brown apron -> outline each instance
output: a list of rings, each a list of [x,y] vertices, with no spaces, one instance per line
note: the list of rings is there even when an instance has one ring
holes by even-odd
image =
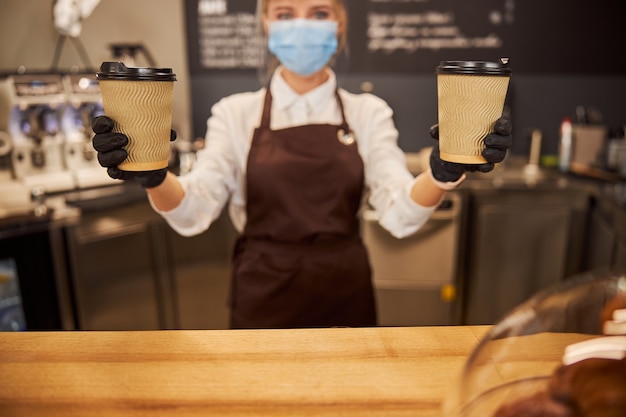
[[[376,324],[376,311],[368,256],[359,234],[358,212],[364,183],[363,163],[357,149],[356,142],[343,140],[342,132],[349,132],[339,94],[337,98],[344,122],[339,126],[324,124],[300,126],[273,131],[269,128],[272,98],[268,87],[260,127],[255,130],[247,163],[247,222],[242,236],[238,239],[234,253],[230,303],[232,328],[282,328],[348,326],[371,326]]]

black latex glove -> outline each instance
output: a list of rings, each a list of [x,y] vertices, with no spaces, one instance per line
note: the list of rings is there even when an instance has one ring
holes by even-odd
[[[118,165],[124,161],[128,155],[127,151],[123,147],[128,144],[128,137],[122,133],[113,132],[114,125],[114,121],[110,118],[106,116],[97,116],[92,123],[92,128],[95,134],[93,138],[93,144],[94,148],[97,152],[97,157],[100,165],[106,168],[109,176],[114,179],[135,181],[144,188],[152,188],[161,184],[165,179],[167,172],[167,168],[150,171],[124,171],[119,169]],[[176,132],[172,129],[170,139],[173,142],[176,138]]]
[[[442,182],[455,182],[462,176],[464,172],[488,172],[493,170],[495,164],[504,160],[507,150],[512,146],[512,136],[511,138],[512,126],[508,118],[502,117],[496,121],[494,131],[486,136],[483,140],[485,147],[482,152],[482,156],[488,161],[483,164],[462,164],[443,161],[440,157],[439,142],[437,142],[433,148],[430,158],[430,162],[432,173],[435,179]],[[433,125],[430,130],[430,134],[433,139],[439,140],[439,125]]]

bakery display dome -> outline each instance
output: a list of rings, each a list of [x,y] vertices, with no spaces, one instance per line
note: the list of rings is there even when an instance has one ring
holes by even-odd
[[[443,402],[443,416],[448,417],[550,417],[554,416],[581,417],[626,417],[626,274],[612,271],[593,271],[573,276],[555,286],[545,289],[511,311],[488,331],[468,358],[449,395]]]

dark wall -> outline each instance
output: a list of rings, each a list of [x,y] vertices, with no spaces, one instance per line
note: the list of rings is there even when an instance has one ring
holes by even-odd
[[[431,145],[428,129],[437,119],[436,65],[440,60],[461,59],[497,60],[501,56],[510,57],[513,73],[507,99],[514,125],[513,154],[526,154],[529,149],[529,130],[538,129],[543,133],[542,154],[557,154],[559,125],[564,116],[574,117],[576,106],[592,107],[601,113],[604,123],[614,129],[623,127],[626,122],[626,35],[622,23],[626,18],[626,2],[622,0],[605,0],[599,3],[565,0],[477,0],[472,2],[445,0],[348,0],[351,21],[348,47],[337,68],[340,85],[350,91],[359,92],[366,81],[373,89],[373,93],[385,99],[394,110],[402,149],[412,152]],[[235,65],[231,68],[218,68],[209,60],[200,60],[202,23],[197,13],[199,0],[187,0],[187,22],[192,91],[194,136],[204,136],[211,105],[223,96],[260,87],[258,73],[253,66]],[[228,12],[240,17],[242,13],[254,14],[256,0],[228,0]],[[240,54],[250,62],[248,52],[252,43],[249,30],[242,41]],[[433,35],[433,28],[443,29],[444,35]],[[374,25],[374,20],[381,19],[393,22]],[[216,20],[210,20],[209,28],[215,26]]]
[[[531,129],[540,129],[543,133],[542,154],[557,154],[559,126],[563,116],[574,117],[575,107],[579,105],[591,106],[600,110],[607,125],[611,127],[619,127],[626,124],[626,75],[598,76],[556,75],[516,75],[511,81],[509,102],[511,106],[514,129],[513,154],[526,154],[530,148],[529,133]],[[405,151],[413,152],[432,144],[427,131],[437,118],[436,99],[436,81],[434,76],[418,76],[391,74],[367,74],[349,75],[339,74],[340,85],[349,90],[358,92],[363,81],[373,83],[374,93],[385,99],[394,110],[396,124],[400,133],[400,145]],[[224,96],[240,91],[246,91],[259,88],[260,82],[255,74],[239,74],[217,73],[202,75],[194,75],[192,81],[192,102],[195,137],[202,137],[206,132],[206,120],[210,113],[210,106]]]

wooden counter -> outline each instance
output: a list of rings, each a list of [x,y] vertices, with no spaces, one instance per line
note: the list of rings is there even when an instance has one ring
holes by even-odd
[[[345,328],[304,330],[91,332],[42,332],[0,333],[0,417],[26,416],[206,416],[400,416],[439,417],[442,398],[451,387],[468,355],[488,328],[484,326],[462,327],[376,328],[359,329]]]

